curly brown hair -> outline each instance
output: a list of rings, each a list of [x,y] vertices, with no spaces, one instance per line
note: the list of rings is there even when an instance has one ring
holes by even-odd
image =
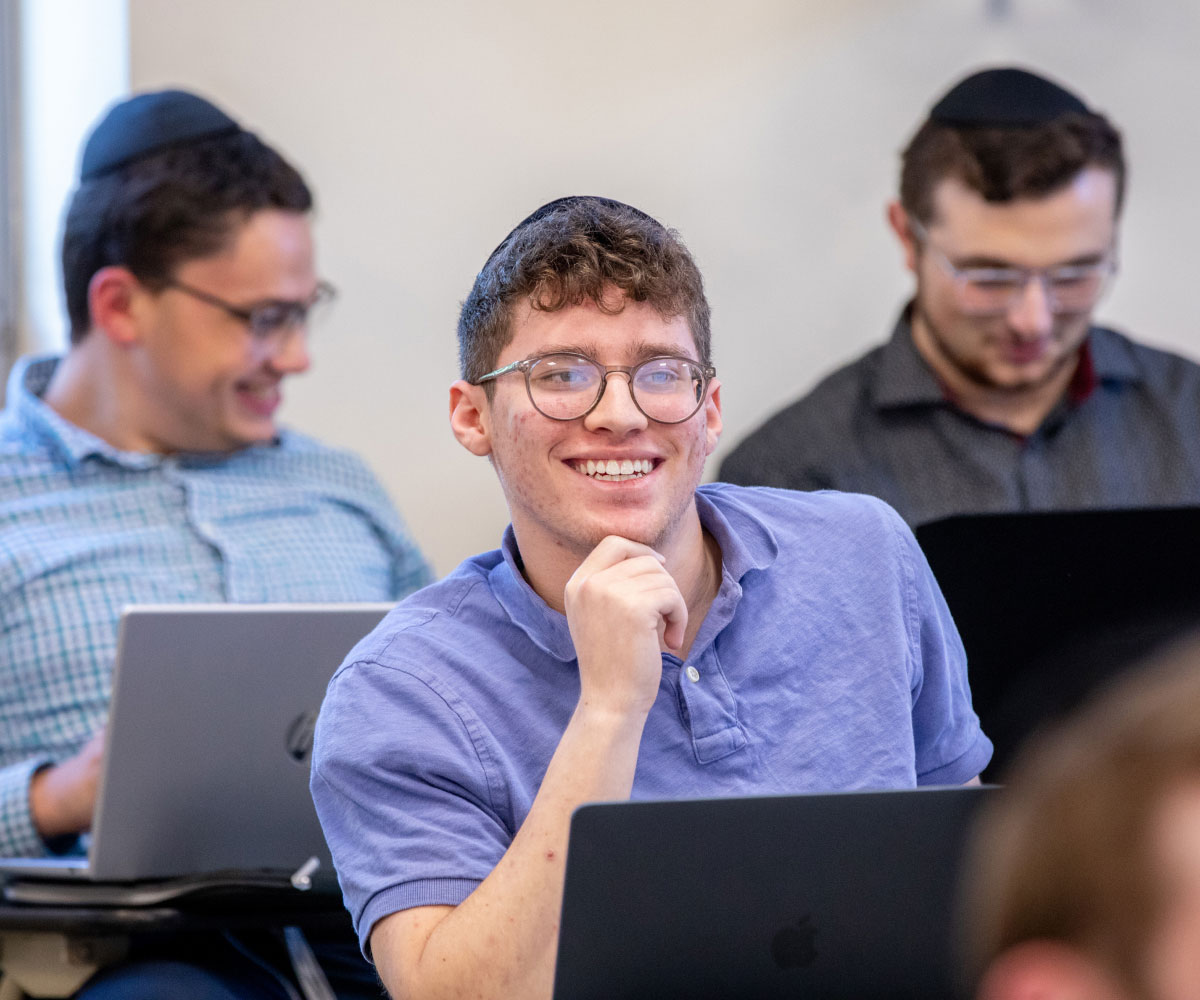
[[[543,205],[518,225],[493,252],[477,276],[461,310],[458,326],[459,358],[462,377],[472,383],[496,367],[499,354],[512,338],[511,320],[514,304],[526,300],[533,308],[551,312],[590,301],[607,313],[620,312],[625,300],[648,303],[664,318],[684,317],[688,322],[701,363],[711,364],[710,313],[699,269],[678,234],[639,210],[615,200],[590,196],[571,196]],[[624,294],[616,305],[605,293],[615,287]]]
[[[900,201],[907,213],[926,225],[934,221],[933,193],[940,181],[953,176],[990,202],[1000,203],[1022,198],[1041,198],[1066,185],[1087,166],[1113,171],[1117,186],[1116,210],[1119,215],[1124,195],[1126,168],[1120,134],[1102,114],[1073,112],[1034,127],[954,127],[928,119],[918,130],[901,155]]]

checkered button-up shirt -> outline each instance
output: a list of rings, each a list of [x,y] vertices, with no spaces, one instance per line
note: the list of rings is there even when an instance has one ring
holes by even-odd
[[[7,406],[0,416],[0,855],[38,854],[46,849],[33,827],[28,806],[28,783],[36,768],[72,755],[105,722],[119,615],[132,603],[367,601],[397,599],[430,581],[430,571],[379,483],[357,457],[287,431],[275,443],[220,455],[161,455],[121,452],[62,418],[40,399],[58,362],[54,357],[19,361],[9,380]]]

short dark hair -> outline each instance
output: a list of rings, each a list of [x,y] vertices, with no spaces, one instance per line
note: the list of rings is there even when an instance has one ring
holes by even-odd
[[[1120,133],[1102,114],[1072,112],[1034,127],[954,127],[929,119],[920,127],[901,155],[900,201],[907,213],[925,225],[933,222],[933,193],[938,183],[953,176],[991,203],[1002,203],[1021,198],[1041,198],[1063,187],[1088,166],[1109,170],[1115,175],[1117,191],[1116,210],[1119,215],[1124,196],[1126,169]]]
[[[295,167],[250,132],[238,133],[171,148],[94,179],[83,181],[74,193],[66,216],[62,245],[63,279],[72,345],[79,342],[92,326],[88,301],[88,285],[96,272],[107,266],[124,266],[151,289],[164,286],[180,263],[219,252],[240,224],[259,210],[272,208],[304,214],[312,209],[312,193]]]
[[[699,269],[678,234],[637,209],[609,199],[571,196],[544,206],[519,225],[494,252],[482,268],[462,306],[458,326],[459,356],[462,377],[471,383],[495,368],[499,355],[512,338],[511,320],[514,304],[526,299],[534,308],[552,312],[590,300],[603,310],[612,311],[613,306],[605,301],[605,290],[614,286],[633,302],[646,302],[666,318],[681,316],[688,322],[701,363],[711,364],[710,313]]]

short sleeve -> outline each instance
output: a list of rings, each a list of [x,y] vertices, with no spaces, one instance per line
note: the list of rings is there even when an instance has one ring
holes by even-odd
[[[458,905],[492,871],[510,845],[514,832],[503,817],[502,788],[488,759],[478,720],[447,689],[440,689],[435,679],[371,661],[360,661],[343,666],[331,683],[316,727],[311,785],[318,813],[364,954],[375,922],[392,912],[423,905]]]
[[[901,537],[902,555],[909,569],[908,622],[913,669],[913,726],[916,772],[919,785],[962,784],[980,773],[992,757],[992,742],[985,736],[972,706],[965,650],[949,609],[922,551],[908,527],[896,516],[895,527]]]

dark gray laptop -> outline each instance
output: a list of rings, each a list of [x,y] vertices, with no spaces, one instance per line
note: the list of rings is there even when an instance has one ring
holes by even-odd
[[[972,818],[993,788],[955,788],[925,790],[588,805],[576,810],[571,823],[554,992],[554,1000],[626,1000],[679,996],[694,1000],[795,1000],[957,997],[955,912],[961,854]]]
[[[285,877],[301,869],[331,871],[328,853],[308,790],[312,728],[329,679],[350,648],[379,622],[391,604],[267,605],[212,604],[208,605],[144,605],[127,608],[120,622],[107,743],[88,855],[70,858],[0,859],[0,874],[10,879],[71,879],[92,882],[129,882],[216,873],[276,873]]]
[[[1200,507],[1028,512],[960,515],[918,526],[915,532],[952,613],[966,650],[973,705],[995,750],[984,780],[1003,780],[1005,769],[1032,733],[1067,716],[1094,692],[1200,626]]]

